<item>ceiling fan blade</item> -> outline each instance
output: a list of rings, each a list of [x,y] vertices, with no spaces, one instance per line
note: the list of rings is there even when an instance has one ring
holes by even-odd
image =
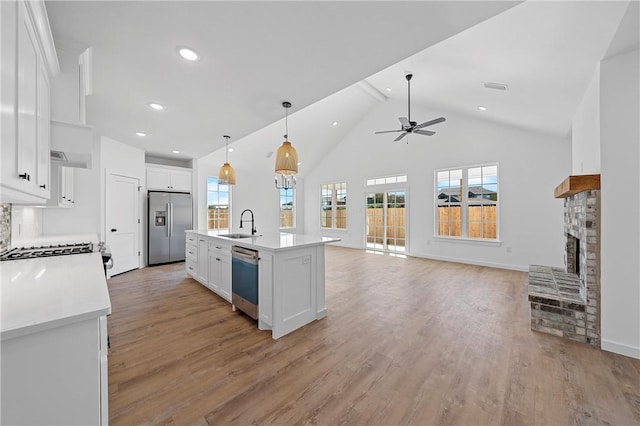
[[[407,117],[399,117],[399,121],[401,122],[403,129],[406,129],[411,127],[411,125]]]
[[[418,125],[413,129],[419,129],[446,121],[447,120],[443,117],[440,117]]]
[[[390,130],[388,131],[380,131],[373,133],[376,134],[389,133],[398,132],[402,132],[406,130]]]
[[[423,135],[431,136],[435,134],[435,132],[434,131],[422,130],[414,130],[413,133],[415,133]]]
[[[406,132],[402,134],[395,139],[393,140],[395,141],[393,142],[398,141],[404,137],[409,133],[407,132]]]

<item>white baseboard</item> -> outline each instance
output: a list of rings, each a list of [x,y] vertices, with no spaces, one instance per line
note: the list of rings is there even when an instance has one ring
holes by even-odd
[[[407,256],[428,259],[451,262],[467,264],[503,269],[520,271],[525,272],[529,272],[529,266],[505,264],[481,261],[468,259],[448,257],[444,256],[424,255],[420,254],[406,253]],[[331,245],[360,250],[366,250],[366,248],[361,246],[357,246],[341,243],[343,242],[337,242],[335,243],[331,243]]]
[[[448,257],[444,256],[423,255],[409,254],[409,256],[417,257],[435,260],[467,264],[503,269],[520,271],[525,272],[529,272],[529,266],[514,265],[497,263],[482,261],[468,259]]]
[[[602,339],[601,342],[601,349],[607,351],[619,354],[633,358],[640,359],[640,347],[634,347],[623,344]]]

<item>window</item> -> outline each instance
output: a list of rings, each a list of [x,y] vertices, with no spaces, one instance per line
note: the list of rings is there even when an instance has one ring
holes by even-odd
[[[347,185],[344,183],[326,184],[322,185],[321,190],[321,228],[346,229],[347,215]]]
[[[207,229],[228,230],[230,229],[229,217],[230,217],[230,189],[229,185],[222,185],[218,184],[218,178],[214,177],[207,177],[207,202],[208,206],[207,219]]]
[[[498,168],[497,164],[485,165],[436,171],[436,235],[446,237],[459,237],[473,239],[498,239]]]
[[[282,188],[280,190],[280,228],[295,228],[295,189],[291,188],[288,189]]]
[[[366,184],[367,186],[378,185],[388,184],[403,183],[407,183],[407,175],[398,175],[396,176],[392,176],[375,178],[367,179]]]

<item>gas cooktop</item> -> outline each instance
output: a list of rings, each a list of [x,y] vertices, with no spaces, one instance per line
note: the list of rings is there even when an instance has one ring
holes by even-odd
[[[0,261],[39,258],[45,257],[69,255],[98,252],[103,250],[102,244],[96,244],[89,242],[87,243],[57,244],[51,245],[14,248],[0,255]]]

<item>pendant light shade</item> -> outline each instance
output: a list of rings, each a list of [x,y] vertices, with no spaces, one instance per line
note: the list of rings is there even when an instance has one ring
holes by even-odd
[[[225,147],[226,161],[220,169],[218,175],[218,183],[224,185],[235,185],[236,183],[235,172],[233,168],[228,161],[228,141],[230,136],[225,135],[224,137],[226,140]]]
[[[282,106],[285,108],[285,126],[286,132],[284,136],[285,140],[278,150],[277,149],[275,164],[275,173],[279,175],[283,175],[287,176],[296,174],[298,171],[298,156],[295,149],[288,140],[288,117],[287,110],[291,107],[291,103],[287,102],[283,102]]]
[[[298,157],[297,153],[295,149],[288,140],[285,140],[282,145],[278,148],[276,156],[276,160],[275,169],[276,174],[287,175],[292,175],[298,173]]]

